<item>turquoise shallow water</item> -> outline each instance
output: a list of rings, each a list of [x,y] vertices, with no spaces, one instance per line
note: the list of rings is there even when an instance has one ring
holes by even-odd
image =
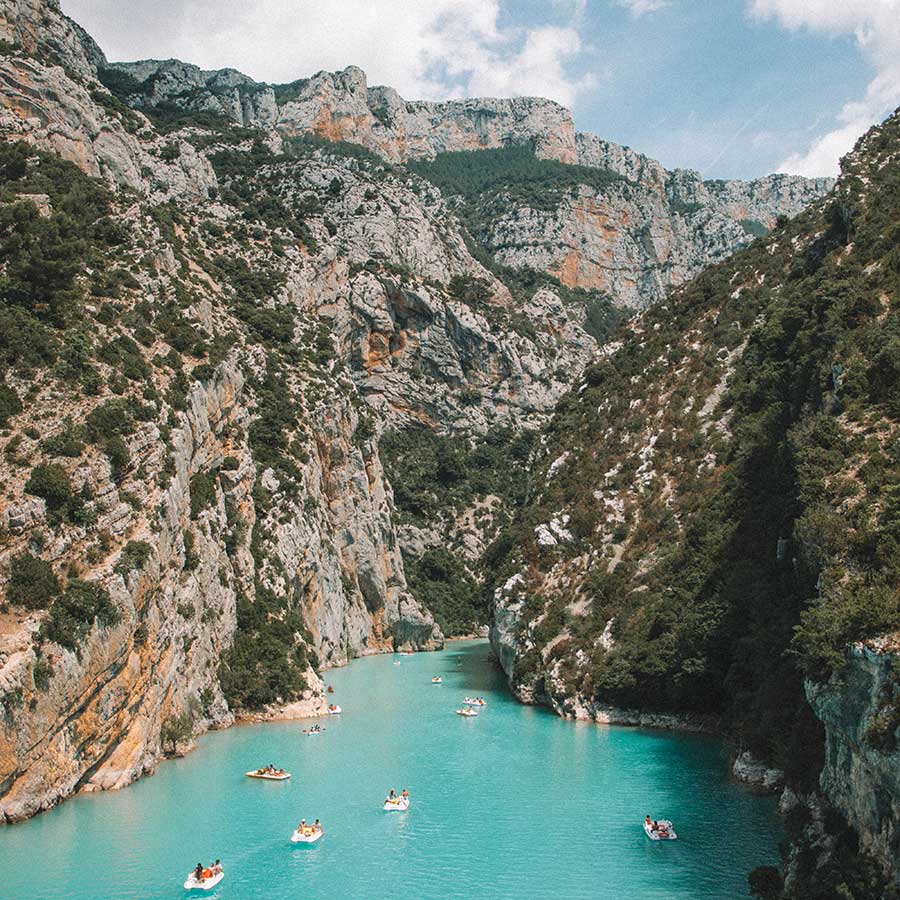
[[[516,703],[509,695],[483,641],[452,644],[445,653],[363,659],[327,675],[345,715],[324,720],[325,734],[310,738],[300,734],[307,722],[240,727],[205,736],[195,754],[160,766],[156,775],[119,792],[79,797],[24,824],[0,828],[0,897],[18,900],[144,900],[187,897],[181,882],[195,863],[221,856],[227,876],[213,892],[193,895],[228,900],[307,898],[311,900],[542,900],[553,897],[568,900],[731,900],[746,897],[746,871],[777,859],[778,824],[772,801],[754,797],[726,781],[722,745],[710,738],[573,723]],[[644,814],[674,819],[680,840],[668,843],[648,842],[640,826]],[[326,834],[316,846],[292,845],[288,838],[301,817],[322,819]],[[244,771],[271,762],[294,773],[289,783],[266,783],[244,778]],[[410,789],[413,804],[407,813],[384,813],[380,805],[389,787]],[[489,705],[477,719],[465,720],[452,714],[467,693],[486,697]],[[442,686],[430,684],[434,673],[443,676]]]

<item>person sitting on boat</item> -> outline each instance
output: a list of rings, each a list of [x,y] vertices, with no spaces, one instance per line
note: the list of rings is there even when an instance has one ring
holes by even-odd
[[[193,873],[195,881],[200,882],[204,881],[203,871],[203,867],[199,861]]]
[[[660,827],[659,824],[657,820],[653,820],[651,827],[651,831],[658,832]]]
[[[215,876],[216,875],[222,872],[222,867],[219,859],[217,858],[214,865],[213,864],[212,871]]]
[[[406,788],[404,788],[401,793],[401,798],[406,799],[408,800],[409,796],[409,794]]]
[[[397,798],[396,794],[395,789],[392,788],[389,793],[389,798],[387,798],[393,802],[396,802]]]
[[[313,826],[313,830],[314,832],[318,832],[322,831],[322,827],[319,819],[317,818],[314,823]]]
[[[652,822],[651,818],[648,813],[646,817],[645,822],[646,826],[651,826],[652,829]]]

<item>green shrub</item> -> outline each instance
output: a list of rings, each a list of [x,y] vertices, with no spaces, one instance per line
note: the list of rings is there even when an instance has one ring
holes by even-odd
[[[256,709],[275,702],[289,702],[299,697],[306,687],[304,672],[309,662],[306,647],[299,635],[304,631],[299,610],[284,608],[275,594],[257,582],[255,603],[242,594],[238,596],[237,615],[238,625],[233,646],[222,658],[219,675],[223,691],[232,708]]]
[[[404,555],[404,565],[410,590],[431,611],[444,634],[449,637],[472,633],[478,626],[488,623],[489,611],[477,583],[467,571],[462,560],[444,548],[428,549],[422,556],[415,558]]]
[[[61,586],[49,563],[24,551],[24,553],[12,558],[6,593],[7,603],[30,610],[44,609],[48,607],[57,595]]]
[[[216,499],[217,479],[213,473],[205,472],[199,472],[192,477],[190,483],[190,495],[191,517],[196,520],[202,511],[213,505]]]
[[[124,576],[136,569],[141,569],[150,557],[152,549],[148,542],[131,540],[124,545],[114,569],[116,573]]]
[[[41,463],[33,469],[29,478],[25,485],[25,492],[42,498],[46,501],[48,510],[55,511],[62,510],[72,501],[72,493],[70,481],[66,470],[60,465],[56,463]]]
[[[5,427],[10,417],[22,411],[22,404],[15,390],[0,381],[0,427]]]
[[[193,719],[188,711],[178,715],[171,715],[164,720],[160,732],[160,743],[163,748],[169,747],[168,753],[173,754],[177,752],[177,745],[190,740],[193,735]]]
[[[94,582],[70,579],[63,594],[52,606],[50,616],[42,629],[42,637],[74,651],[78,651],[95,623],[104,627],[116,624],[119,620],[119,614],[106,589]]]

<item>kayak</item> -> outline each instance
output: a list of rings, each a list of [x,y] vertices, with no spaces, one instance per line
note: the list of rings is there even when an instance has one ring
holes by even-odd
[[[311,833],[302,833],[298,830],[293,833],[291,837],[291,842],[296,843],[312,844],[319,840],[324,833],[322,829],[311,829]]]
[[[474,709],[468,707],[464,708],[455,710],[456,714],[463,717],[476,717],[478,714]]]
[[[338,715],[342,713],[342,707],[336,704],[333,708],[329,708],[328,711],[329,715]]]
[[[387,799],[385,801],[383,807],[384,811],[406,811],[409,807],[409,799],[401,797],[394,801]]]
[[[245,773],[246,777],[256,778],[266,780],[283,781],[291,778],[291,774],[286,772],[282,774],[278,774],[260,773],[256,771],[249,771]]]
[[[224,872],[222,871],[203,879],[199,881],[195,878],[195,874],[192,870],[183,886],[185,890],[198,890],[209,891],[219,883],[224,877]]]
[[[651,825],[644,822],[643,825],[645,832],[651,840],[673,840],[677,839],[677,835],[670,820],[659,819],[656,823],[659,829],[664,829],[666,833],[662,834],[659,830],[654,831]]]

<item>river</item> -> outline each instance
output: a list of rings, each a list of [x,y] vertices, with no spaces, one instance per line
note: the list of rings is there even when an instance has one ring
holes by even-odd
[[[203,736],[195,753],[160,765],[156,774],[118,792],[80,796],[25,823],[0,828],[0,897],[14,900],[151,900],[186,897],[181,883],[195,863],[221,857],[227,877],[206,896],[222,900],[305,898],[312,900],[622,900],[730,900],[747,897],[746,872],[754,866],[776,862],[780,827],[771,798],[757,798],[727,780],[723,744],[712,737],[574,723],[517,703],[509,694],[485,641],[451,643],[443,653],[364,658],[326,675],[344,714],[321,721],[325,733],[309,738],[302,733],[309,721],[245,726]],[[674,819],[678,841],[649,842],[640,826],[645,814]],[[300,818],[324,823],[325,836],[312,847],[288,842]],[[268,783],[246,778],[243,772],[270,762],[293,773],[290,782]],[[407,813],[383,813],[382,801],[389,788],[409,790],[413,801]],[[481,695],[489,703],[475,719],[453,715],[466,695]]]

